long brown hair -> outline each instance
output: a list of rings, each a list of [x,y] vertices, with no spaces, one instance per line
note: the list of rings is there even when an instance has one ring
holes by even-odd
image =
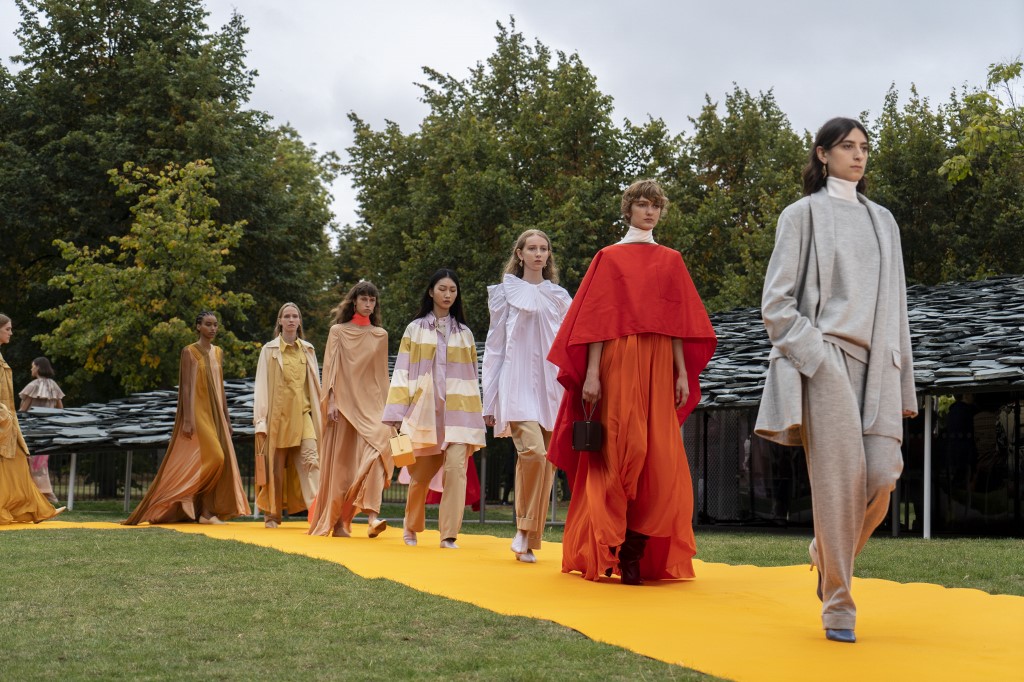
[[[378,288],[371,282],[363,279],[349,290],[340,304],[331,311],[332,317],[331,324],[339,324],[351,321],[355,313],[355,305],[359,296],[366,296],[376,298],[374,308],[369,318],[371,325],[381,327],[380,298]]]
[[[818,146],[828,150],[843,141],[850,131],[856,128],[862,132],[866,139],[870,139],[867,130],[859,120],[843,117],[836,117],[827,121],[817,132],[810,150],[808,162],[802,171],[803,189],[805,196],[815,193],[826,185],[827,176],[824,163],[818,158],[817,151]],[[866,182],[863,176],[857,184],[856,190],[863,194],[866,190]]]
[[[524,264],[517,252],[524,248],[527,239],[534,236],[540,236],[546,240],[549,251],[548,259],[542,271],[543,277],[555,284],[559,283],[558,269],[555,261],[550,238],[543,231],[535,229],[528,229],[518,237],[503,271],[503,274],[511,274],[522,279],[524,272]]]

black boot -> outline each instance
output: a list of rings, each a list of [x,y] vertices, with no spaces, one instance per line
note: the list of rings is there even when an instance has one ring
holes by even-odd
[[[633,585],[642,585],[642,580],[640,574],[640,561],[643,556],[648,536],[631,530],[627,529],[625,539],[618,551],[620,577],[622,584]]]

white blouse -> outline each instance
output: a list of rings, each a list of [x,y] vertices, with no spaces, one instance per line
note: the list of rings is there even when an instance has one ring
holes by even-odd
[[[546,280],[535,286],[513,275],[506,274],[501,284],[488,286],[488,301],[490,320],[482,366],[483,414],[495,417],[494,433],[497,438],[510,436],[509,421],[536,421],[546,430],[552,431],[563,390],[557,379],[557,368],[545,358],[573,299],[565,289]]]

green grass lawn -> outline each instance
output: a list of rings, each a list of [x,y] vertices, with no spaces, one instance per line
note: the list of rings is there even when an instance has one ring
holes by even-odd
[[[427,595],[387,580],[359,578],[339,565],[258,547],[168,531],[122,532],[87,530],[0,533],[0,551],[6,571],[0,586],[0,627],[5,634],[0,679],[166,679],[383,680],[416,679],[493,680],[577,679],[622,680],[694,680],[708,677],[590,640],[573,630],[547,622],[499,615],[473,606]],[[871,541],[857,563],[857,576],[932,583],[1024,596],[1024,540],[898,539],[878,537]],[[806,563],[806,535],[698,531],[699,558],[707,561],[768,566]],[[123,520],[123,509],[116,503],[81,503],[62,521]],[[465,523],[464,532],[512,537],[512,525]],[[383,510],[389,518],[401,517],[401,508]],[[548,540],[561,540],[558,527],[548,532]]]

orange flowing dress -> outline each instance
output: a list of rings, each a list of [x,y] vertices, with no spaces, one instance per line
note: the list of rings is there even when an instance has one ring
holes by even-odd
[[[632,243],[608,246],[595,256],[547,358],[559,368],[559,380],[565,388],[548,455],[553,464],[567,471],[573,490],[563,538],[563,572],[579,571],[589,581],[619,572],[616,550],[623,543],[627,529],[650,536],[639,568],[643,579],[693,579],[692,557],[697,553],[692,528],[693,490],[680,426],[700,400],[699,375],[713,354],[718,340],[678,251],[654,244]],[[589,343],[604,342],[600,366],[602,396],[597,413],[605,431],[602,451],[582,453],[572,450],[572,423],[583,418],[582,395]],[[682,339],[690,397],[677,411],[674,398],[675,372],[671,339]]]
[[[135,525],[145,522],[152,524],[197,521],[201,515],[214,515],[222,520],[252,514],[242,486],[232,441],[223,387],[222,350],[214,345],[207,353],[196,342],[182,350],[177,415],[170,443],[157,474],[141,502],[124,524]],[[181,429],[185,416],[192,416],[193,437],[187,438]]]

